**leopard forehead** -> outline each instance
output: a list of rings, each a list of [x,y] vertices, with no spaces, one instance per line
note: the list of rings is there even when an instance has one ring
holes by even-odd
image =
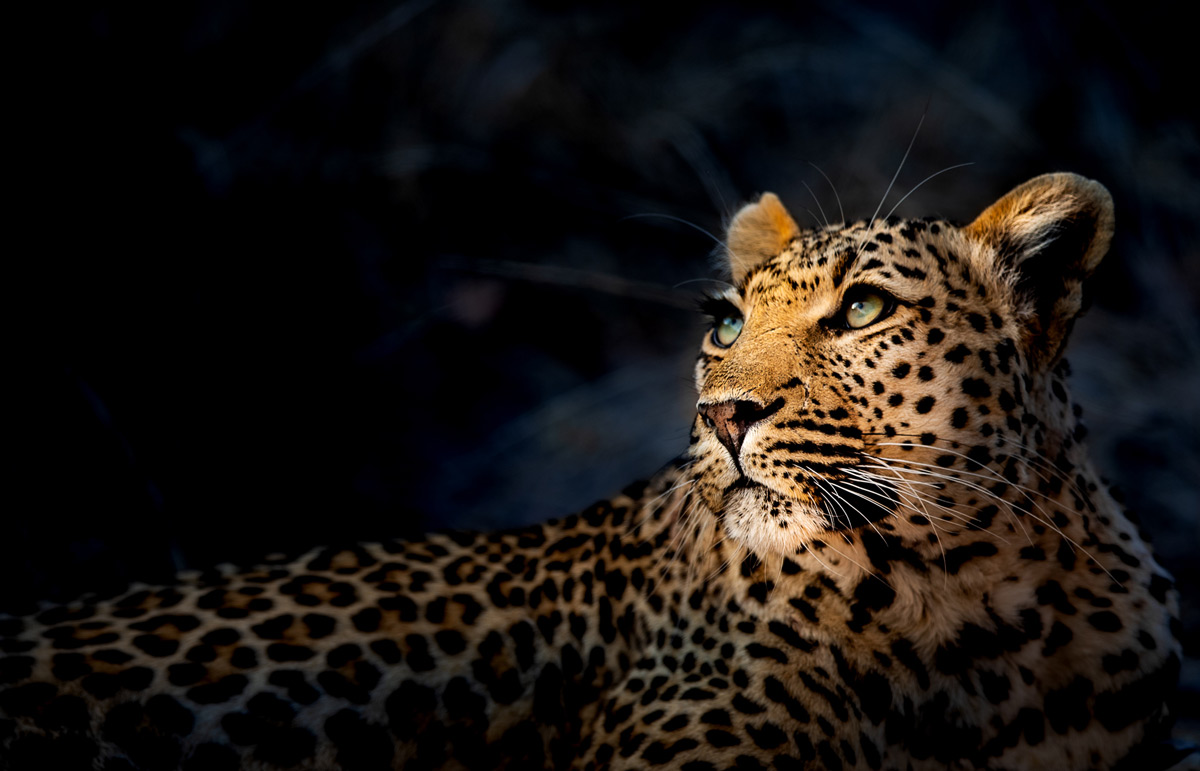
[[[970,245],[950,223],[939,220],[904,220],[892,218],[877,222],[859,222],[843,227],[832,227],[798,233],[775,257],[760,264],[743,278],[738,292],[748,303],[760,302],[770,307],[780,305],[808,311],[829,312],[829,301],[858,283],[870,283],[916,301],[930,293],[954,293],[966,300],[966,287],[976,282],[977,277],[970,267],[955,269],[971,252]]]

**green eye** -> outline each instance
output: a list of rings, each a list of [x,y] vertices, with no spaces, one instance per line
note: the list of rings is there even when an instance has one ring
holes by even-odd
[[[715,344],[721,347],[729,347],[739,336],[743,326],[744,320],[740,315],[727,315],[715,326],[712,335],[712,339]]]
[[[857,288],[847,295],[843,306],[844,320],[847,327],[854,329],[862,328],[881,319],[889,309],[890,303],[888,297],[880,291],[868,287]]]

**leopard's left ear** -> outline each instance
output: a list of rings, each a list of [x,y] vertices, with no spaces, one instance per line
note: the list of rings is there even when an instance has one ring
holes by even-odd
[[[739,284],[748,272],[763,262],[778,255],[801,230],[775,194],[768,192],[763,194],[757,202],[747,204],[738,211],[728,229],[726,239],[726,248],[733,284]]]
[[[1108,249],[1113,232],[1114,216],[1111,196],[1101,184],[1073,174],[1057,173],[1039,176],[1013,189],[983,212],[963,233],[984,245],[1016,296],[1018,306],[1026,316],[1026,348],[1037,366],[1050,367],[1060,355],[1074,321],[1083,306],[1083,281],[1094,271]]]

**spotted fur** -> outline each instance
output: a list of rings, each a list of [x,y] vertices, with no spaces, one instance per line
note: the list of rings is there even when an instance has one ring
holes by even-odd
[[[1047,175],[1016,188],[964,229],[939,220],[884,220],[802,231],[771,194],[739,212],[729,231],[731,288],[715,301],[728,335],[705,338],[697,365],[698,411],[687,453],[652,479],[574,516],[527,529],[330,549],[248,571],[219,568],[164,587],[144,587],[0,622],[0,766],[17,769],[373,769],[377,768],[738,769],[1147,768],[1156,759],[1179,666],[1177,603],[1170,580],[1089,464],[1060,349],[1082,304],[1082,283],[1104,254],[1112,231],[1112,203],[1101,185],[1070,175]],[[882,310],[860,329],[845,323],[848,304],[869,294]]]

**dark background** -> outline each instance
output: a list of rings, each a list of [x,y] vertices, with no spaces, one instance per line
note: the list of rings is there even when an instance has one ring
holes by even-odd
[[[959,2],[794,5],[694,2],[685,14],[609,3],[404,2],[283,6],[212,0],[137,8],[102,1],[81,12],[56,7],[9,29],[22,51],[10,105],[10,263],[31,268],[29,281],[13,281],[17,359],[13,473],[0,546],[0,606],[11,609],[223,561],[241,561],[321,543],[410,535],[430,526],[493,527],[567,513],[652,472],[684,447],[692,402],[691,363],[702,325],[689,307],[712,275],[713,239],[739,203],[764,190],[777,191],[802,223],[840,217],[828,173],[850,218],[875,212],[919,123],[924,122],[884,211],[927,176],[964,162],[917,190],[897,211],[967,221],[1010,187],[1044,171],[1073,170],[1104,182],[1118,209],[1117,241],[1095,282],[1095,304],[1072,345],[1075,396],[1086,408],[1096,461],[1123,490],[1185,594],[1185,713],[1200,712],[1200,623],[1197,619],[1200,386],[1200,180],[1194,26],[1158,3],[1019,3],[973,8]]]

